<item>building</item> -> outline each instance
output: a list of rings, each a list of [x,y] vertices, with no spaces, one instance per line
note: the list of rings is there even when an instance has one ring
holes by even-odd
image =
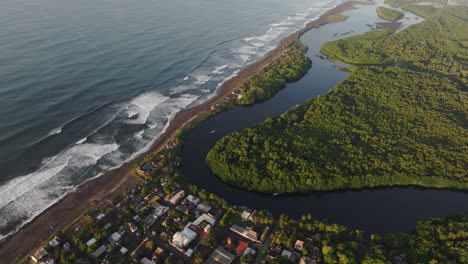
[[[212,227],[215,224],[216,220],[212,217],[204,213],[193,222],[193,225],[199,227],[201,223],[206,222],[210,224]]]
[[[175,233],[172,239],[172,242],[170,243],[179,248],[183,248],[185,247],[196,238],[197,234],[197,233],[192,230],[189,228],[187,228],[191,225],[187,225],[183,230]]]
[[[311,259],[311,258],[304,256],[300,259],[300,260],[299,264],[312,264],[316,262]]]
[[[30,257],[35,263],[39,263],[46,255],[47,257],[47,252],[44,247],[41,247],[33,253]]]
[[[212,254],[210,257],[206,262],[206,264],[230,264],[234,261],[235,257],[235,255],[231,253],[226,250],[221,246],[219,246]]]
[[[178,203],[185,195],[185,191],[183,190],[180,191],[171,198],[170,198],[168,202],[174,205]]]
[[[304,247],[304,241],[298,240],[295,242],[295,249],[299,251],[302,251]]]
[[[211,210],[211,206],[209,206],[209,205],[205,203],[202,203],[197,206],[197,210],[199,210],[203,212],[207,213]]]
[[[91,254],[94,258],[98,258],[100,256],[105,252],[107,251],[107,246],[103,245],[102,245],[92,253]]]
[[[238,255],[242,255],[247,248],[248,247],[248,243],[243,241],[240,241],[237,247],[236,248],[236,252]]]
[[[86,244],[88,247],[91,246],[97,242],[97,241],[93,236],[93,238],[87,241]]]
[[[289,259],[291,258],[292,252],[285,249],[281,252],[281,256],[284,256],[288,258]]]
[[[251,214],[251,213],[247,211],[243,211],[241,215],[242,220],[248,220],[248,219]]]
[[[193,204],[198,205],[201,201],[200,199],[192,195],[188,195],[186,198],[189,202]]]
[[[60,241],[59,241],[58,237],[54,237],[54,239],[53,239],[48,242],[51,247],[54,248],[60,245]]]
[[[258,239],[258,233],[253,230],[249,228],[247,228],[241,227],[237,225],[233,225],[230,229],[232,231],[256,243],[260,243],[260,241]]]
[[[118,232],[114,232],[108,239],[108,242],[114,246],[120,241],[121,237],[121,236]]]

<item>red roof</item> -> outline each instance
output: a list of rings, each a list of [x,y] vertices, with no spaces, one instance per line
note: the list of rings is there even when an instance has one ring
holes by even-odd
[[[242,254],[248,246],[248,243],[244,242],[245,241],[240,241],[236,249],[236,251],[238,254]]]

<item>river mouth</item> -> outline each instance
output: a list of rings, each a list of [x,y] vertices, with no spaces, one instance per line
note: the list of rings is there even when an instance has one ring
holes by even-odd
[[[296,105],[326,93],[333,87],[346,78],[347,73],[335,70],[335,66],[346,66],[336,63],[332,63],[320,56],[320,47],[325,42],[364,33],[383,21],[376,16],[375,5],[363,5],[356,9],[344,13],[350,18],[344,22],[330,24],[311,30],[302,36],[301,40],[309,49],[307,54],[313,61],[311,70],[299,81],[288,85],[269,100],[249,106],[237,107],[210,118],[189,131],[186,136],[182,150],[182,173],[201,189],[214,193],[233,205],[244,205],[254,209],[265,209],[276,215],[283,214],[296,218],[307,213],[319,219],[341,224],[375,233],[398,231],[407,231],[414,227],[417,221],[433,216],[441,216],[468,211],[468,196],[466,192],[408,187],[384,188],[327,192],[316,192],[305,194],[295,194],[275,196],[246,191],[229,185],[218,178],[205,166],[205,158],[208,152],[223,136],[256,124],[271,116],[279,115]],[[407,18],[402,21],[405,27],[423,20],[408,12],[404,12]]]

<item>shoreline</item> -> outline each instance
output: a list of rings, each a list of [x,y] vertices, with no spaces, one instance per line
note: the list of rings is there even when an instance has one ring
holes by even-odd
[[[237,75],[223,83],[213,96],[201,104],[185,109],[177,113],[171,121],[167,128],[146,150],[116,169],[106,172],[101,176],[84,182],[73,191],[28,222],[15,233],[5,238],[0,245],[0,257],[8,263],[20,260],[37,247],[47,237],[67,227],[77,218],[92,206],[101,203],[105,203],[107,199],[119,195],[126,189],[137,185],[143,180],[132,173],[132,168],[137,164],[147,155],[162,149],[170,142],[175,134],[195,123],[212,107],[228,99],[232,92],[237,90],[242,83],[258,73],[265,67],[282,55],[281,50],[290,43],[298,41],[303,34],[311,29],[320,27],[326,24],[343,21],[339,20],[330,21],[328,17],[340,14],[345,11],[352,9],[359,2],[349,1],[340,4],[329,10],[316,19],[307,23],[304,27],[281,40],[275,49],[269,52],[261,59],[241,69]]]

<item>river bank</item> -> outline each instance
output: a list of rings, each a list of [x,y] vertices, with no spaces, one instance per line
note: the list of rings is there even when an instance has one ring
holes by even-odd
[[[324,14],[320,18],[309,23],[301,30],[294,33],[280,42],[276,48],[259,61],[248,66],[241,70],[238,75],[224,83],[213,97],[203,103],[180,112],[175,116],[168,127],[158,138],[147,151],[115,170],[106,173],[100,177],[88,181],[35,218],[14,234],[6,238],[0,249],[0,257],[8,263],[13,262],[15,258],[26,254],[35,248],[47,236],[64,228],[91,206],[99,202],[105,202],[106,198],[119,194],[124,190],[137,184],[141,181],[131,173],[132,169],[145,155],[162,149],[179,130],[198,120],[207,111],[218,104],[226,100],[239,86],[243,82],[260,71],[281,55],[281,49],[293,41],[298,41],[300,36],[310,29],[319,27],[326,24],[339,21],[335,16],[351,8],[356,2],[346,2],[335,7]]]

